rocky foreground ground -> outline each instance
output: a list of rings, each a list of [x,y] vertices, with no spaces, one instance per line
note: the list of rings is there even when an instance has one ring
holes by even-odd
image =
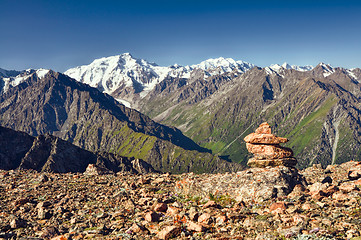
[[[137,175],[124,173],[103,175],[38,173],[33,171],[0,171],[0,239],[168,239],[172,238],[181,239],[355,239],[361,239],[361,164],[357,162],[348,162],[343,164],[328,166],[325,170],[316,165],[299,172],[282,167],[258,169],[254,168],[231,174],[184,174],[180,175],[160,174]]]

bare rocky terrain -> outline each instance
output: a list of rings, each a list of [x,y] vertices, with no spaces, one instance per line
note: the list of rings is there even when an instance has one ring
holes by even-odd
[[[150,173],[142,175],[126,173],[106,174],[88,169],[83,173],[39,173],[33,170],[0,170],[0,239],[184,239],[354,239],[361,239],[361,163],[352,161],[339,165],[331,165],[324,169],[317,164],[298,172],[295,168],[277,167],[253,168],[234,173],[216,174],[199,174],[187,173],[179,175]]]

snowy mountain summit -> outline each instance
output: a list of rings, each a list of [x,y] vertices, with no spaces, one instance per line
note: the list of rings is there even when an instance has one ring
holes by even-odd
[[[236,71],[243,73],[255,65],[241,61],[236,61],[230,58],[225,58],[209,59],[196,65],[188,66],[181,66],[177,64],[168,67],[160,66],[142,59],[137,59],[128,53],[124,54],[97,59],[88,65],[80,66],[67,70],[65,74],[81,82],[85,83],[102,91],[112,95],[119,101],[128,106],[130,106],[129,102],[134,102],[134,97],[138,97],[142,98],[148,94],[157,84],[167,78],[179,78],[190,79],[193,70],[199,69],[203,71],[205,78],[211,76],[228,72]]]
[[[2,93],[6,92],[11,88],[16,86],[28,79],[28,78],[34,74],[36,74],[39,79],[43,78],[49,71],[48,69],[44,69],[40,68],[41,69],[28,69],[24,71],[9,71],[1,69],[0,70],[1,73],[4,73],[2,77],[0,74],[0,93]],[[4,74],[7,73],[6,75]]]
[[[273,64],[268,67],[265,68],[268,73],[270,73],[274,72],[279,73],[283,70],[289,70],[291,69],[303,72],[312,70],[314,67],[310,65],[303,66],[291,65],[290,65],[286,62],[281,65],[277,64]]]
[[[215,72],[220,73],[231,72],[236,69],[238,72],[242,72],[243,73],[250,69],[254,67],[255,65],[242,61],[235,61],[235,60],[231,58],[226,58],[221,57],[214,59],[210,59],[203,61],[200,63],[196,65],[192,65],[190,69],[194,69],[198,68],[201,69],[205,71],[209,71],[209,73],[211,73]]]

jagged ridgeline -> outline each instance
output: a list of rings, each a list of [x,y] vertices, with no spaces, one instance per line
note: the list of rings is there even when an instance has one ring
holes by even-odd
[[[316,68],[300,71],[284,67],[272,68],[254,68],[240,75],[236,75],[232,72],[193,80],[187,84],[179,85],[177,80],[162,82],[153,89],[139,104],[140,110],[159,122],[176,126],[197,143],[212,150],[216,154],[228,156],[233,161],[245,164],[250,156],[247,152],[243,138],[250,133],[262,122],[267,121],[272,127],[277,135],[284,136],[291,140],[285,145],[292,148],[299,162],[297,166],[302,168],[313,163],[320,163],[324,166],[329,164],[340,163],[351,160],[361,160],[361,105],[360,101],[361,91],[361,69],[353,69],[333,68],[325,64],[319,64]]]
[[[10,88],[0,96],[0,125],[36,136],[48,133],[61,138],[89,151],[104,151],[123,156],[139,158],[148,162],[157,170],[177,173],[182,172],[209,172],[228,171],[240,169],[239,165],[225,161],[213,155],[206,149],[201,147],[185,136],[178,129],[159,124],[135,110],[130,109],[119,103],[107,94],[102,93],[96,89],[76,81],[63,74],[50,71],[41,75],[36,72],[31,73],[21,84]]]

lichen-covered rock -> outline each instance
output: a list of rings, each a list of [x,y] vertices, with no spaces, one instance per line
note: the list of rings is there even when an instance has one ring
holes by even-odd
[[[288,158],[274,159],[270,159],[272,160],[266,159],[262,159],[260,160],[255,157],[248,160],[248,163],[247,163],[249,167],[259,167],[257,168],[272,167],[281,166],[292,167],[296,165],[297,164],[297,160],[295,158],[291,158],[287,157]]]
[[[264,134],[252,133],[248,135],[244,138],[244,140],[245,142],[255,144],[263,143],[264,144],[276,144],[285,143],[289,140],[286,138],[278,137],[272,134]]]
[[[246,147],[249,152],[254,154],[256,159],[264,159],[271,160],[276,159],[289,158],[293,156],[293,152],[290,148],[282,147],[275,145],[254,144],[246,143]]]
[[[229,195],[237,201],[254,202],[261,202],[268,199],[285,196],[290,193],[296,184],[306,184],[303,176],[299,174],[297,169],[285,167],[284,165],[272,168],[254,168],[235,173],[232,173],[220,175],[211,175],[207,178],[201,178],[196,175],[193,177],[183,179],[177,182],[176,189],[177,192],[191,196],[198,196],[205,197],[210,194],[217,195]]]

